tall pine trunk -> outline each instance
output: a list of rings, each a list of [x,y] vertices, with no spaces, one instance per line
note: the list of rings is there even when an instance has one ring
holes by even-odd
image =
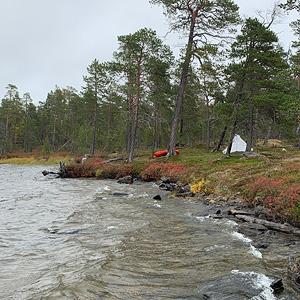
[[[95,94],[94,107],[94,111],[93,128],[93,133],[91,146],[90,151],[91,156],[95,155],[94,154],[95,148],[96,129],[97,125],[97,106],[98,94],[97,87],[96,85]]]
[[[209,151],[210,143],[210,137],[211,125],[211,121],[209,117],[207,119],[207,125],[206,140],[206,151]]]
[[[133,100],[132,89],[133,85],[132,78],[130,75],[128,81],[129,81],[128,86],[128,105],[127,116],[126,135],[126,152],[129,154],[132,137],[133,121],[133,114],[134,116],[133,109],[134,105],[133,104]]]
[[[94,155],[95,147],[95,143],[96,131],[97,121],[97,117],[96,100],[95,102],[94,115],[93,124],[93,128],[92,141],[90,150],[90,154],[93,156]]]
[[[220,147],[223,143],[225,136],[225,135],[227,131],[227,126],[225,126],[220,136],[219,140],[217,144],[213,150],[213,152],[216,152],[220,150]]]
[[[172,124],[169,143],[168,152],[168,156],[172,156],[176,155],[175,149],[176,143],[177,130],[179,122],[180,116],[183,100],[187,79],[191,57],[191,53],[194,37],[195,22],[195,18],[193,17],[192,16],[191,20],[189,36],[187,48],[185,56],[185,60],[181,75],[181,79],[175,107]]]
[[[254,127],[254,105],[255,104],[251,103],[249,105],[249,113],[248,126],[248,130],[247,143],[246,150],[247,152],[251,152],[252,150],[253,137]]]
[[[154,103],[154,114],[153,131],[153,136],[152,153],[152,157],[154,156],[155,148],[157,148],[158,141],[157,134],[157,99],[155,96]]]
[[[225,156],[225,157],[229,158],[230,156],[231,151],[232,147],[232,143],[235,135],[237,125],[238,115],[238,107],[240,103],[241,99],[242,92],[243,92],[246,74],[244,73],[243,73],[237,94],[236,98],[234,102],[234,112],[233,110],[234,121],[231,130],[228,143],[227,150]]]
[[[266,146],[268,145],[268,142],[271,135],[272,125],[273,124],[269,124],[268,127],[266,135],[264,141],[263,145]]]
[[[141,76],[141,63],[139,60],[138,64],[137,79],[136,91],[135,102],[135,109],[134,120],[132,130],[130,146],[128,158],[128,162],[132,162],[134,157],[134,153],[136,138],[138,125],[139,109],[140,96]]]
[[[236,130],[237,124],[237,116],[235,113],[234,123],[233,121],[233,126],[232,126],[230,135],[227,149],[225,157],[226,156],[227,158],[230,157],[231,149],[232,149],[232,145]]]

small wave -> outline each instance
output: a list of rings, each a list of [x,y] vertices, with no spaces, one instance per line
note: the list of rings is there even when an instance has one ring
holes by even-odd
[[[237,232],[233,232],[232,235],[233,236],[242,241],[246,243],[250,243],[253,241],[249,238],[248,238],[242,234]]]
[[[250,300],[276,300],[276,297],[274,296],[272,288],[270,286],[273,281],[272,279],[263,274],[252,272],[241,272],[238,270],[234,270],[233,269],[232,274],[236,274],[241,276],[247,279],[250,279],[253,286],[257,288],[262,289],[262,292],[258,295],[251,298]]]
[[[262,253],[256,249],[253,245],[250,245],[250,251],[254,256],[258,258],[262,258]]]
[[[196,219],[202,222],[205,220],[211,218],[208,216],[196,216]]]
[[[236,232],[232,232],[231,235],[245,243],[250,244],[250,249],[249,251],[254,257],[262,259],[262,253],[259,251],[251,244],[252,240],[249,238],[240,233]]]

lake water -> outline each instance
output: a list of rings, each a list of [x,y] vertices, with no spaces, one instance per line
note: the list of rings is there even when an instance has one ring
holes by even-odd
[[[291,299],[300,299],[299,295],[289,281],[286,275],[287,258],[290,250],[288,246],[279,244],[271,246],[267,250],[256,249],[251,239],[237,232],[237,225],[234,221],[226,219],[216,220],[202,216],[203,206],[195,202],[169,198],[153,184],[149,184],[136,182],[132,185],[120,185],[116,181],[72,179],[50,179],[40,174],[46,167],[34,166],[0,165],[0,298],[21,300],[38,299],[193,299],[237,300],[250,299],[256,300]],[[269,285],[276,278],[283,278],[285,289],[282,294],[274,296]],[[157,202],[152,198],[157,194],[162,195],[162,201]],[[55,172],[57,167],[51,167]]]

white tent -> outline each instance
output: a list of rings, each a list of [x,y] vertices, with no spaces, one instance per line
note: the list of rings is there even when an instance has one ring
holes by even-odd
[[[239,152],[245,152],[246,150],[246,143],[240,136],[236,134],[234,138],[232,143],[232,147],[230,153]],[[227,150],[227,148],[223,150],[223,153],[226,154]]]

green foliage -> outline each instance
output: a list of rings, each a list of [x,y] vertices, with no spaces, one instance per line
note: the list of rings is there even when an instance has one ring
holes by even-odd
[[[47,137],[44,142],[43,146],[42,151],[43,156],[45,157],[49,156],[52,150],[50,142],[48,137]]]

